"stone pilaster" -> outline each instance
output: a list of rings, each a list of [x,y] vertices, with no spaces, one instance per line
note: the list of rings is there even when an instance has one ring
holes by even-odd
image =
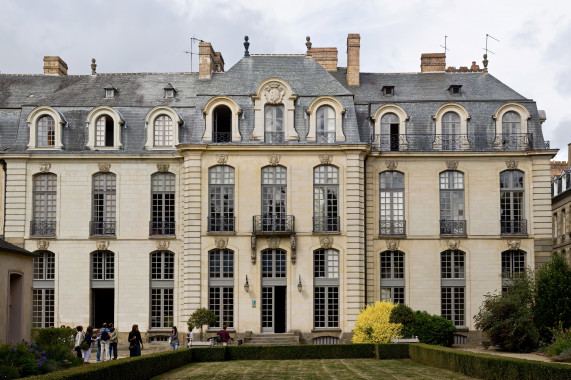
[[[533,220],[532,231],[530,231],[534,237],[534,249],[535,267],[541,266],[549,259],[552,249],[552,220],[550,167],[549,156],[537,156],[532,159],[533,166],[531,176],[532,183],[531,187],[532,191],[532,218],[527,218]]]
[[[4,227],[5,235],[5,240],[13,244],[23,247],[26,221],[26,185],[27,181],[26,174],[26,161],[22,159],[7,160],[6,167],[6,182],[5,223]]]
[[[374,239],[378,221],[375,221],[375,205],[376,203],[374,199],[375,190],[375,186],[378,176],[375,176],[374,164],[375,160],[370,158],[365,169],[366,171],[366,217],[366,268],[366,303],[369,304],[375,302],[375,280],[374,255],[376,254],[374,251]]]

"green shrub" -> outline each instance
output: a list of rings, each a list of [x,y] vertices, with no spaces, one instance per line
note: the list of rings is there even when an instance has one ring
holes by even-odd
[[[561,328],[557,330],[552,330],[553,335],[554,339],[553,343],[547,347],[546,352],[547,356],[552,357],[552,360],[561,361],[571,361],[571,329]]]
[[[369,305],[359,313],[354,329],[353,343],[378,343],[376,344],[390,343],[393,338],[402,336],[400,334],[402,325],[389,322],[391,312],[396,306],[391,302],[382,302],[378,301],[373,304]]]
[[[487,293],[478,313],[475,317],[475,327],[484,331],[488,336],[492,345],[496,345],[503,349],[510,351],[531,351],[539,345],[539,334],[534,321],[533,309],[534,303],[534,279],[532,273],[526,272],[512,278],[511,283],[507,291],[496,294]]]
[[[456,328],[452,322],[443,317],[429,314],[425,311],[416,311],[414,314],[415,321],[410,328],[411,336],[417,336],[421,343],[444,346],[450,346],[453,344],[454,334],[456,332]]]
[[[390,315],[389,322],[394,323],[398,323],[402,325],[401,335],[406,338],[414,337],[413,330],[413,325],[415,321],[415,315],[413,310],[409,307],[404,304],[399,304],[394,308],[393,308]]]
[[[187,322],[188,327],[192,329],[196,328],[200,328],[200,340],[203,341],[203,325],[213,325],[217,323],[217,318],[215,314],[210,310],[206,308],[199,308],[192,313]]]
[[[81,361],[76,356],[72,354],[70,347],[55,344],[45,347],[40,347],[34,342],[21,342],[15,345],[7,344],[0,346],[0,378],[13,378],[22,377],[40,374],[80,365]]]
[[[62,345],[67,346],[72,348],[74,344],[76,329],[66,328],[33,328],[32,331],[32,339],[38,346],[43,347],[55,345]]]
[[[374,358],[376,353],[375,345],[371,344],[335,344],[331,345],[303,345],[281,346],[227,346],[226,360],[291,360],[320,359],[329,358],[333,359],[356,358]]]
[[[565,258],[560,254],[556,253],[551,257],[550,261],[536,272],[535,303],[535,321],[544,342],[550,342],[553,336],[551,330],[559,327],[561,322],[562,327],[567,329],[571,327],[571,269]]]

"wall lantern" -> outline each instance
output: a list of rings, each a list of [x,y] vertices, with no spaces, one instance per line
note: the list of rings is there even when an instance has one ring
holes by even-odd
[[[246,274],[246,280],[244,286],[244,290],[247,292],[249,292],[249,286],[248,277]]]
[[[301,276],[299,276],[299,281],[297,287],[299,292],[301,293],[303,288],[303,286],[301,280]]]

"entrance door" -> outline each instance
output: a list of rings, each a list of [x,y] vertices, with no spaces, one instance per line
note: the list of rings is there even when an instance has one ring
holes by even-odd
[[[262,328],[262,332],[284,333],[286,329],[286,252],[278,249],[270,249],[262,252],[262,303],[261,308]]]
[[[92,289],[92,325],[97,328],[101,327],[103,323],[114,323],[114,289]]]
[[[9,309],[8,314],[8,324],[6,337],[8,343],[12,342],[15,343],[22,340],[22,328],[21,324],[22,318],[22,304],[23,282],[22,275],[18,273],[11,273],[9,276],[8,305]]]

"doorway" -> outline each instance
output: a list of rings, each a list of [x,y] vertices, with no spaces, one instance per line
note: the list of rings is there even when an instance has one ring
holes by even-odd
[[[262,252],[262,279],[261,283],[262,287],[261,308],[261,331],[268,333],[285,333],[287,328],[286,323],[287,304],[286,293],[286,252],[278,249],[269,249]]]
[[[399,133],[399,124],[390,124],[390,151],[399,151],[400,138]]]
[[[22,318],[22,303],[23,281],[23,276],[18,273],[11,273],[9,279],[8,302],[8,325],[6,337],[8,342],[18,342],[22,340],[22,328],[21,324]]]
[[[103,323],[114,323],[114,289],[92,289],[92,319],[92,325],[97,328],[101,327]]]

